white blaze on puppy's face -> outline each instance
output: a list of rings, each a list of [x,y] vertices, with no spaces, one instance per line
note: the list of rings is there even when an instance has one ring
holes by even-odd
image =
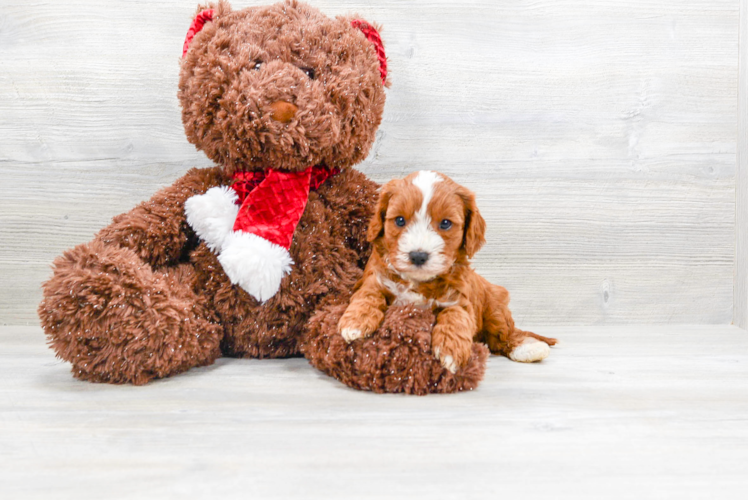
[[[412,181],[413,185],[419,189],[423,197],[421,205],[407,225],[404,232],[400,235],[395,267],[403,276],[416,281],[428,281],[445,271],[446,260],[443,254],[445,243],[442,237],[434,230],[428,206],[433,196],[436,184],[443,180],[439,174],[429,171],[420,171]],[[410,257],[410,252],[422,252],[428,254],[426,262],[419,266],[412,263]]]
[[[386,266],[408,282],[427,282],[449,271],[455,262],[468,260],[463,246],[469,232],[465,228],[469,215],[461,188],[448,178],[432,171],[422,171],[411,174],[405,178],[391,181],[383,187],[377,209],[378,215],[372,219],[368,236],[379,248]]]

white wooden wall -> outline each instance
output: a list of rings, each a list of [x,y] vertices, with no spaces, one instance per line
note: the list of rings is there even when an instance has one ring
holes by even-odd
[[[475,190],[489,225],[488,244],[475,261],[481,273],[512,291],[514,314],[521,324],[674,323],[729,323],[733,316],[735,241],[739,0],[595,0],[343,1],[319,0],[312,2],[330,15],[354,12],[382,24],[393,82],[377,144],[361,169],[379,182],[423,168],[443,171]],[[209,164],[184,138],[176,96],[178,57],[197,1],[0,0],[0,324],[35,323],[40,282],[49,275],[49,262],[64,249],[87,240],[113,216],[132,207],[194,165]],[[234,0],[234,7],[250,6],[250,0]]]
[[[738,127],[738,156],[736,176],[736,267],[734,289],[734,324],[744,329],[748,329],[748,0],[740,0],[740,18],[739,97],[738,110],[739,114]]]

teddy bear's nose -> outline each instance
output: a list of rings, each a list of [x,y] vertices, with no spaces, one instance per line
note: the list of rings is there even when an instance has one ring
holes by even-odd
[[[277,121],[284,123],[288,123],[293,118],[295,114],[298,109],[295,105],[285,101],[277,101],[268,106],[271,110],[271,118]]]

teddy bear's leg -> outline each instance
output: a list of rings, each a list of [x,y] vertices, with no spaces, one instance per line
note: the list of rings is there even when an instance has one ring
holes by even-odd
[[[379,329],[370,336],[347,343],[337,331],[338,322],[346,308],[346,303],[322,308],[309,322],[302,350],[313,366],[353,388],[383,393],[405,393],[422,395],[430,393],[446,393],[471,390],[477,387],[484,374],[488,351],[485,345],[477,343],[472,344],[472,353],[466,365],[453,374],[442,366],[431,350],[431,333],[435,318],[431,311],[409,306],[389,308]]]
[[[91,242],[77,246],[56,259],[52,278],[43,285],[44,297],[38,312],[49,342],[59,357],[72,363],[74,377],[97,382],[143,384],[155,378],[165,377],[197,366],[211,364],[220,354],[221,327],[213,322],[208,311],[190,287],[192,269],[188,264],[155,270],[131,249],[104,243],[98,238]]]

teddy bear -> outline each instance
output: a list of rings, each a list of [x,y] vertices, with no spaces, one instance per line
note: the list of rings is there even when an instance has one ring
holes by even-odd
[[[470,364],[455,375],[443,369],[430,351],[431,312],[394,307],[375,336],[349,345],[336,333],[336,318],[345,307],[371,251],[365,233],[377,199],[378,185],[352,167],[368,156],[384,111],[387,63],[378,27],[356,16],[330,18],[311,6],[294,1],[235,10],[223,0],[199,7],[183,46],[178,92],[186,138],[216,164],[212,167],[192,170],[98,232],[92,240],[67,251],[54,261],[52,277],[43,285],[43,299],[38,310],[43,329],[57,356],[71,363],[74,377],[94,382],[142,384],[214,362],[220,356],[263,358],[306,356],[311,364],[350,386],[381,392],[450,392],[475,388],[484,374],[486,347],[476,346]]]

